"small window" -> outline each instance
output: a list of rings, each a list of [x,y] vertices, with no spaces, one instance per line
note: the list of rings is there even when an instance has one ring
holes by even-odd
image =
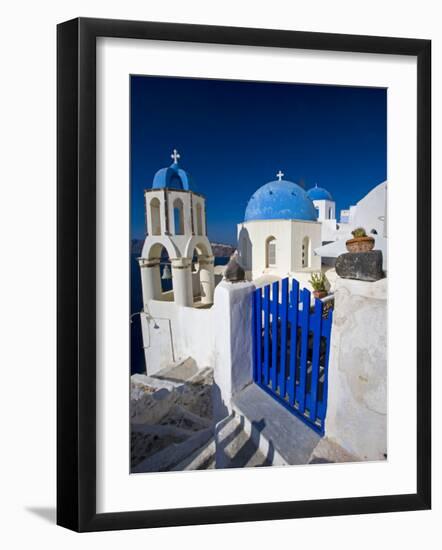
[[[311,253],[310,248],[310,241],[309,237],[304,237],[303,241],[302,242],[302,268],[306,268],[310,267],[310,257]]]
[[[271,237],[267,239],[266,254],[266,267],[271,267],[276,266],[276,239],[272,237]]]
[[[328,218],[331,219],[332,219],[333,215],[333,210],[331,206],[329,209],[329,213]]]

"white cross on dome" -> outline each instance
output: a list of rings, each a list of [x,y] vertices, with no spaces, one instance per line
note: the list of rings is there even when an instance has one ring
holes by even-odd
[[[280,169],[279,172],[275,175],[278,177],[278,181],[281,181],[283,176],[285,175]]]
[[[174,149],[172,155],[171,153],[171,157],[176,165],[176,162],[177,164],[179,157],[180,159],[180,155],[176,149]]]

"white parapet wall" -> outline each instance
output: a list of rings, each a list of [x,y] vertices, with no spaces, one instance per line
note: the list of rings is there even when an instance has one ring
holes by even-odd
[[[232,411],[232,398],[253,380],[253,353],[252,330],[252,298],[255,287],[251,282],[242,282],[234,283],[223,281],[215,288],[214,313],[215,351],[214,382],[219,395],[214,397],[215,405],[219,405],[218,410],[214,413],[220,419]]]
[[[147,375],[151,375],[174,362],[192,357],[200,368],[214,365],[214,335],[213,308],[201,309],[190,307],[181,306],[173,302],[150,300],[148,306],[148,315],[142,314],[141,316]]]
[[[326,438],[333,444],[337,444],[356,459],[363,460],[384,460],[387,453],[387,278],[372,283],[338,278],[335,284],[335,301],[329,365],[328,402],[325,432]]]
[[[214,368],[214,384],[213,399],[216,418],[220,420],[232,412],[232,398],[246,386],[252,382],[253,376],[252,309],[252,295],[256,285],[249,282],[232,283],[223,281],[215,289],[214,304],[211,308],[203,309],[180,306],[173,302],[150,300],[148,304],[148,311],[141,315],[147,374],[151,375],[173,363],[191,357],[200,368],[209,366]]]

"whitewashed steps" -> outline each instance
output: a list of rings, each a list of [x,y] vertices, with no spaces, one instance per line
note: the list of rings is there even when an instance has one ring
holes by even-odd
[[[178,464],[171,469],[174,471],[192,470],[211,469],[215,467],[215,441],[213,436],[209,441],[188,456]]]
[[[215,435],[216,445],[216,468],[238,468],[267,466],[272,465],[267,458],[259,449],[248,433],[244,429],[244,420],[236,415],[232,415],[222,421],[217,426]]]

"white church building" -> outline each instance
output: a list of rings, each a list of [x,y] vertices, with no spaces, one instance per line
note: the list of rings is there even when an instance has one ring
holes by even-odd
[[[273,278],[296,277],[301,280],[309,277],[311,273],[321,270],[321,258],[314,253],[314,249],[322,245],[321,226],[316,208],[305,190],[294,182],[283,179],[284,174],[279,170],[277,180],[269,182],[259,188],[251,197],[247,205],[243,222],[238,225],[238,250],[239,260],[246,272],[247,279],[267,282]]]

